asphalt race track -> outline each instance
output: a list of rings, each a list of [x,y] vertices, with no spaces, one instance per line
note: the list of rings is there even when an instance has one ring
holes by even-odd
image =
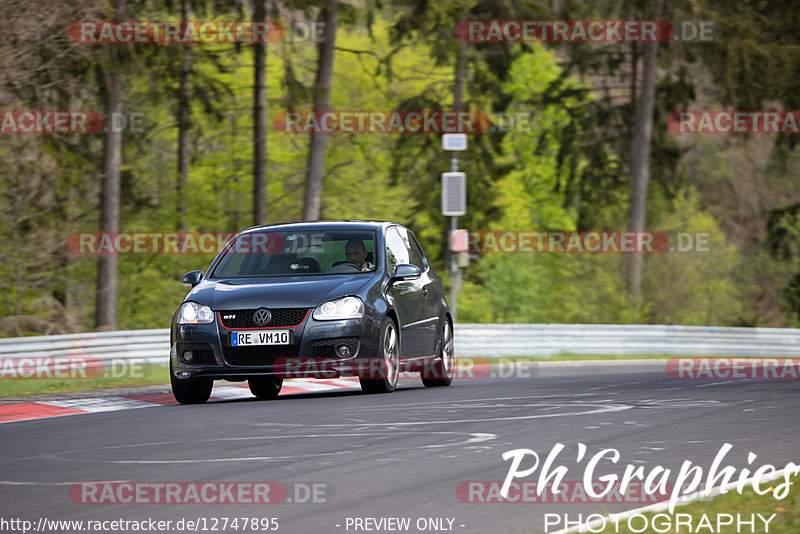
[[[749,451],[758,455],[751,468],[769,463],[781,469],[789,462],[800,463],[800,383],[796,380],[675,380],[666,375],[664,363],[624,363],[548,364],[534,369],[518,367],[512,377],[457,380],[451,387],[427,389],[417,380],[405,381],[394,394],[366,395],[353,391],[286,396],[274,401],[228,400],[197,406],[173,405],[0,424],[0,517],[51,520],[172,520],[205,518],[209,533],[213,518],[278,518],[278,532],[305,534],[390,531],[391,523],[357,522],[357,518],[410,518],[406,532],[544,533],[544,513],[588,514],[599,511],[620,511],[642,505],[626,503],[473,503],[460,501],[455,491],[462,481],[503,481],[511,463],[501,459],[504,452],[519,448],[533,449],[543,460],[558,442],[566,446],[555,463],[569,468],[565,480],[581,480],[589,456],[609,447],[621,451],[619,464],[600,463],[597,474],[622,473],[625,464],[651,469],[657,465],[677,471],[684,459],[707,469],[725,442],[734,446],[723,463],[744,468]],[[69,495],[74,483],[100,481],[165,482],[279,482],[289,490],[280,504],[84,504]],[[576,464],[578,442],[588,446],[586,459]],[[308,488],[316,488],[317,495],[310,498]]]

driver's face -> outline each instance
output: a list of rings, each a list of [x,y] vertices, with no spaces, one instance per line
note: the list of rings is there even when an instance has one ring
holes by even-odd
[[[366,260],[367,252],[364,247],[357,244],[348,244],[345,248],[345,254],[347,262],[360,266],[364,264]]]

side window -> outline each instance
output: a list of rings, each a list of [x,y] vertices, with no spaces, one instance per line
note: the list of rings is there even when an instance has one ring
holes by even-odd
[[[386,252],[387,270],[390,274],[394,274],[397,265],[410,263],[408,249],[404,240],[398,232],[396,228],[392,227],[386,231]]]
[[[424,255],[421,249],[414,236],[410,233],[407,234],[408,238],[409,248],[411,263],[419,267],[421,271],[425,271],[426,267],[425,262]]]
[[[426,268],[422,253],[412,234],[405,228],[398,228],[398,231],[402,238],[404,245],[407,249],[408,261],[406,262],[417,266],[422,272]]]

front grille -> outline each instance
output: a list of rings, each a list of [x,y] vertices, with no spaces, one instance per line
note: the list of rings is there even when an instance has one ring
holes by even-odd
[[[290,327],[299,325],[304,319],[310,308],[277,308],[275,309],[269,309],[272,314],[271,320],[266,325],[257,325],[251,320],[256,309],[218,311],[223,327],[230,329]],[[224,317],[235,316],[234,318],[226,318]]]
[[[176,348],[181,362],[193,364],[216,364],[217,362],[213,350],[209,344],[202,343],[176,342],[177,347]],[[192,351],[192,362],[187,362],[183,357],[183,353],[188,350]]]
[[[315,341],[312,345],[311,350],[311,358],[324,358],[328,359],[341,358],[335,353],[335,348],[341,345],[345,345],[349,347],[351,356],[355,355],[356,349],[358,345],[358,337],[343,337],[341,338],[334,338]]]
[[[298,358],[299,352],[299,345],[262,345],[264,346],[223,347],[223,355],[228,365],[237,366],[272,366],[276,361],[284,359],[294,359]]]

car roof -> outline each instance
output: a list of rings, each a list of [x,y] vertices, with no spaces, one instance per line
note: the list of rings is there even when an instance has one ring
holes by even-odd
[[[243,230],[242,233],[256,231],[263,229],[284,230],[288,231],[313,228],[321,230],[338,229],[367,230],[380,230],[392,225],[398,225],[400,224],[388,221],[366,220],[321,220],[317,221],[313,221],[282,223],[254,226]]]

